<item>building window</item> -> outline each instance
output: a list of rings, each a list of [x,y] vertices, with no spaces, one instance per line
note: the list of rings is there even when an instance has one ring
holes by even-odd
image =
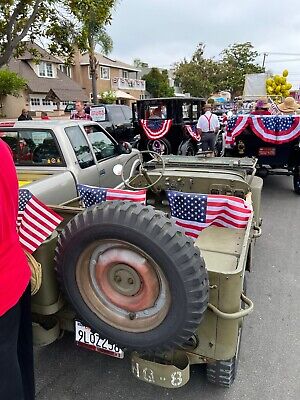
[[[42,99],[42,105],[45,106],[50,106],[51,105],[51,101],[50,100]]]
[[[122,70],[122,78],[124,78],[128,79],[129,77],[129,72],[125,70]]]
[[[104,80],[110,80],[110,68],[108,67],[102,67],[101,65],[100,70],[100,78]]]
[[[60,64],[59,67],[59,69],[69,77],[71,78],[71,70],[70,66],[64,64]]]
[[[62,103],[61,104],[65,106],[67,106],[69,103],[69,101],[62,101]]]
[[[31,106],[40,106],[40,98],[31,98],[30,100]]]
[[[53,77],[53,67],[51,63],[43,62],[42,61],[39,65],[39,76],[42,77]]]

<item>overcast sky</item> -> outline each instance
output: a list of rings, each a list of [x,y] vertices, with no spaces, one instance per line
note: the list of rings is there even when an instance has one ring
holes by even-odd
[[[153,66],[163,67],[167,68],[175,62],[191,56],[198,42],[206,43],[206,55],[212,57],[218,57],[220,51],[229,45],[238,42],[251,41],[258,52],[281,53],[293,53],[293,55],[283,55],[269,54],[266,60],[266,67],[276,73],[280,73],[286,66],[290,72],[290,80],[299,89],[300,74],[300,0],[295,0],[240,0],[120,0],[111,25],[109,32],[114,42],[114,49],[111,56],[132,64],[133,58],[139,58]],[[257,61],[262,64],[262,55]]]

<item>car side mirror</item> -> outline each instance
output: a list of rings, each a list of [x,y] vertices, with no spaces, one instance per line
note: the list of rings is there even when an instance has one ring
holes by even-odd
[[[123,143],[119,143],[117,147],[118,149],[119,154],[130,154],[132,151],[132,147],[130,143],[128,142],[121,142]]]

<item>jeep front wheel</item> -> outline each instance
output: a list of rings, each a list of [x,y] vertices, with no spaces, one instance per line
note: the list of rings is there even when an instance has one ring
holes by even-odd
[[[130,202],[107,202],[87,209],[69,222],[60,236],[56,252],[57,272],[63,288],[75,310],[87,325],[107,338],[121,346],[138,350],[162,350],[177,347],[186,342],[198,328],[207,307],[208,297],[208,280],[206,268],[198,250],[191,239],[187,238],[163,213],[155,211],[153,208]]]

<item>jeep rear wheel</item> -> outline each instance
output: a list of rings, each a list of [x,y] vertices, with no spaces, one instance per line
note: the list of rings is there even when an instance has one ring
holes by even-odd
[[[121,346],[138,350],[162,350],[177,347],[186,342],[198,328],[207,307],[208,297],[208,280],[204,262],[192,240],[188,238],[162,213],[156,211],[152,208],[129,202],[107,202],[90,208],[79,214],[66,226],[59,239],[56,251],[57,272],[63,288],[75,310],[88,325],[105,337]]]
[[[233,383],[236,377],[239,360],[239,356],[240,346],[241,341],[242,327],[239,330],[238,338],[237,349],[236,353],[234,357],[228,360],[223,360],[208,364],[206,368],[207,374],[207,380],[211,383],[220,386],[229,388]]]

